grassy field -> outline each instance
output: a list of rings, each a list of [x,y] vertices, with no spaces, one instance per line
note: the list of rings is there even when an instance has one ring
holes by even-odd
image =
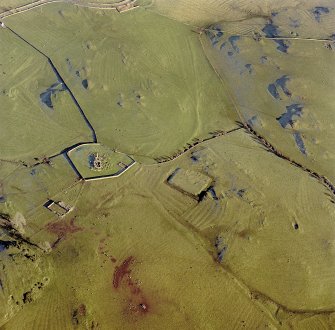
[[[46,59],[33,49],[22,42],[6,29],[1,29],[0,51],[1,61],[0,79],[1,85],[1,99],[2,115],[0,137],[1,159],[19,161],[34,162],[33,158],[42,158],[47,155],[56,154],[69,145],[90,140],[90,133],[67,92],[63,91],[56,92],[51,96],[53,107],[51,108],[42,102],[40,95],[57,82],[57,78]]]
[[[334,10],[306,8],[307,3],[287,1],[180,1],[138,1],[144,7],[120,14],[115,11],[92,9],[61,3],[47,5],[5,19],[5,23],[22,37],[0,28],[1,137],[0,144],[0,328],[6,330],[31,329],[180,329],[332,329],[335,319],[335,237],[334,195],[323,183],[321,174],[335,180],[333,167],[335,138],[333,132],[334,49],[331,42],[304,40],[331,38]],[[130,154],[138,161],[119,177],[87,182],[79,177],[91,177],[91,172],[107,176],[119,169],[118,162],[128,163]],[[237,121],[246,122],[263,137],[265,142],[244,127],[199,143],[200,139],[216,136],[215,130],[226,131],[239,127]],[[44,205],[48,201],[62,202],[71,209],[64,217],[51,211]],[[102,171],[92,171],[92,155],[98,152],[106,166]],[[187,148],[194,146],[168,162],[155,163],[154,158],[171,155]],[[193,24],[210,24],[200,35],[190,26],[177,21]],[[269,151],[267,140],[287,157]],[[291,7],[271,15],[271,21],[263,17],[284,6]],[[98,143],[92,143],[92,128],[96,132]],[[313,177],[304,166],[318,173]],[[58,72],[53,71],[48,56]]]
[[[117,149],[122,152],[134,155],[153,157],[168,156],[185,146],[195,138],[209,137],[211,131],[220,129],[228,130],[236,126],[235,121],[237,117],[230,102],[222,91],[221,80],[215,75],[202,51],[197,35],[184,25],[162,17],[149,11],[141,9],[122,14],[112,11],[105,12],[67,5],[51,4],[39,10],[34,10],[5,19],[7,24],[50,57],[79,101],[97,133],[99,142]],[[29,24],[29,29],[24,29],[25,24]],[[80,31],[72,32],[77,30],[80,25]]]

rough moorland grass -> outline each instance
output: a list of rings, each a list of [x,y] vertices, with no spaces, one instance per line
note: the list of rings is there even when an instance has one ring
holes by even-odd
[[[333,147],[335,139],[334,131],[332,125],[334,121],[334,101],[330,96],[334,87],[334,66],[335,62],[334,51],[326,47],[327,43],[322,41],[302,40],[282,40],[288,47],[286,52],[278,50],[279,44],[273,40],[265,38],[255,42],[250,32],[253,30],[261,32],[265,25],[266,21],[261,25],[259,20],[251,20],[238,24],[227,24],[230,33],[226,33],[225,23],[216,25],[223,30],[223,36],[214,36],[215,32],[203,33],[202,38],[205,52],[224,81],[235,101],[236,107],[244,121],[251,120],[256,130],[270,141],[283,153],[334,181],[335,175],[333,163],[335,156]],[[248,31],[248,25],[250,30],[247,34],[240,37],[242,31]],[[290,122],[288,115],[290,112],[295,114]],[[319,25],[319,32],[322,32],[322,21]],[[278,34],[282,30],[279,25]],[[307,22],[299,21],[301,25]],[[323,38],[329,37],[324,33]],[[313,34],[318,36],[318,31]]]
[[[320,6],[320,0],[312,0],[308,1],[300,0],[296,1],[286,0],[281,1],[271,0],[266,1],[262,0],[182,0],[139,0],[139,2],[151,9],[159,13],[186,23],[203,26],[214,22],[223,21],[240,21],[249,17],[260,16],[269,17],[272,12],[276,12],[284,8],[296,7],[304,8],[310,6]],[[324,0],[321,5],[325,6],[332,5],[334,1],[330,0]]]
[[[51,4],[40,10],[34,10],[6,19],[7,24],[37,47],[50,56],[79,101],[97,133],[99,142],[129,154],[157,157],[171,154],[182,148],[194,138],[208,136],[211,131],[219,129],[229,129],[235,126],[236,115],[229,101],[226,97],[221,82],[212,69],[203,53],[197,34],[185,25],[141,9],[121,14],[113,11],[103,11],[81,8],[66,4]],[[29,24],[29,29],[24,28]]]

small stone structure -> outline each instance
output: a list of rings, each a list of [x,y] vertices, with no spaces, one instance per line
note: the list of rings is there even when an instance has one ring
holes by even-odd
[[[124,12],[129,10],[134,9],[138,7],[139,6],[135,4],[135,1],[129,1],[131,2],[122,3],[116,6],[116,9],[119,13]]]
[[[204,173],[196,171],[190,170],[186,170],[179,168],[177,168],[170,174],[166,180],[166,183],[175,189],[199,201],[201,200],[201,196],[207,192],[213,182],[213,178]]]
[[[127,165],[126,164],[122,162],[118,162],[117,164],[120,168],[125,169],[129,166]]]
[[[44,205],[48,210],[56,214],[57,216],[62,217],[64,216],[72,210],[72,208],[66,205],[64,202],[60,201],[56,202],[52,200],[48,200]]]
[[[103,168],[103,158],[97,153],[92,156],[94,156],[93,163],[93,169],[99,171],[101,171]]]

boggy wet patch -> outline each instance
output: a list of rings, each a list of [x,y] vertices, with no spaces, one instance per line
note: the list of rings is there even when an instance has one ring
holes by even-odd
[[[283,53],[287,53],[287,51],[289,47],[289,42],[282,39],[275,39],[273,38],[279,38],[281,37],[279,31],[278,33],[278,29],[279,27],[273,23],[273,22],[271,18],[265,25],[262,31],[265,35],[268,38],[273,39],[273,41],[277,44],[277,50]]]
[[[301,117],[302,115],[303,109],[303,105],[299,104],[292,104],[288,106],[286,106],[287,111],[280,116],[276,118],[279,122],[282,127],[285,128],[289,125],[293,128],[294,122],[294,117]],[[293,133],[293,137],[295,141],[296,145],[301,153],[305,155],[307,154],[306,148],[303,139],[301,135],[298,131],[294,131]]]
[[[66,90],[66,88],[62,82],[57,82],[52,85],[45,91],[40,94],[40,99],[42,102],[44,104],[51,109],[53,109],[53,107],[52,96],[57,94],[58,93]]]
[[[280,37],[280,35],[278,31],[278,26],[273,23],[272,19],[270,19],[265,25],[262,31],[265,35],[266,37],[271,39]],[[286,54],[289,47],[289,46],[288,42],[283,41],[285,40],[279,39],[275,39],[273,40],[277,45],[277,50]]]
[[[288,106],[286,106],[286,109],[287,111],[276,118],[282,127],[285,128],[289,125],[292,127],[294,123],[294,117],[301,117],[301,116],[303,112],[303,105],[301,104],[295,103],[297,104],[292,104]]]
[[[279,93],[278,88],[282,88],[281,89],[287,97],[291,97],[292,93],[291,92],[286,86],[286,84],[290,79],[288,75],[284,75],[279,78],[273,83],[270,83],[267,88],[272,97],[278,100],[281,100],[280,94]]]
[[[240,76],[241,75],[246,73],[251,74],[253,73],[253,68],[252,64],[248,63],[249,64],[245,64],[243,68],[240,72]]]
[[[320,6],[316,6],[318,7],[314,7],[311,11],[316,21],[320,23],[321,19],[321,16],[325,14],[328,14],[330,12],[329,8]]]
[[[235,54],[238,54],[240,51],[239,47],[237,45],[237,41],[240,40],[240,36],[236,35],[232,35],[226,40],[228,41],[223,42],[220,47],[220,50],[224,49],[226,46],[227,50],[227,54],[230,58],[231,57]]]
[[[301,153],[305,155],[307,154],[304,142],[300,133],[298,132],[294,132],[293,135],[295,142],[297,146]]]
[[[205,32],[208,37],[209,38],[211,42],[213,47],[218,43],[220,39],[224,34],[219,26],[213,26],[209,31],[209,29]]]
[[[228,40],[230,43],[233,49],[236,53],[239,53],[239,47],[237,45],[237,41],[240,40],[240,36],[234,35],[232,37],[231,35],[228,39]]]
[[[0,252],[1,252],[7,249],[12,246],[16,247],[15,246],[17,245],[15,241],[8,241],[0,240]]]
[[[192,152],[190,158],[193,163],[195,163],[199,162],[200,157],[197,152]]]
[[[287,51],[289,47],[289,46],[288,42],[281,39],[277,40],[274,40],[274,41],[277,45],[277,50],[283,53],[287,53]]]
[[[88,80],[87,79],[83,79],[82,82],[82,86],[86,89],[88,89],[89,83],[88,85]]]
[[[267,62],[268,61],[268,57],[265,55],[264,55],[260,57],[260,63],[263,64]]]
[[[219,236],[218,235],[215,239],[214,248],[215,246],[216,252],[216,260],[218,263],[222,263],[225,255],[227,251],[228,247],[225,243],[224,245],[224,241],[223,237]]]
[[[274,38],[279,36],[278,30],[278,26],[274,24],[272,20],[269,20],[265,25],[263,29],[262,30],[266,37],[270,38]]]

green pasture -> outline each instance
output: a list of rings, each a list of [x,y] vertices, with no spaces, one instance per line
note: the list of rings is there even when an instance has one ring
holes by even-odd
[[[170,155],[181,149],[194,139],[210,136],[210,132],[220,129],[228,130],[236,126],[235,121],[237,117],[219,79],[204,56],[198,36],[189,27],[140,8],[121,14],[115,11],[101,11],[57,3],[23,13],[18,17],[13,16],[6,19],[6,24],[50,57],[81,105],[85,113],[96,131],[99,142],[105,145],[131,155],[157,157]],[[24,28],[29,24],[29,29]]]
[[[80,142],[91,141],[90,132],[66,90],[52,95],[53,109],[47,106],[40,100],[40,95],[58,81],[56,76],[45,58],[6,29],[0,29],[0,77],[1,91],[0,96],[1,108],[0,139],[1,159],[19,161],[24,161],[30,163],[37,162],[32,158],[41,158],[55,154],[70,145]]]

